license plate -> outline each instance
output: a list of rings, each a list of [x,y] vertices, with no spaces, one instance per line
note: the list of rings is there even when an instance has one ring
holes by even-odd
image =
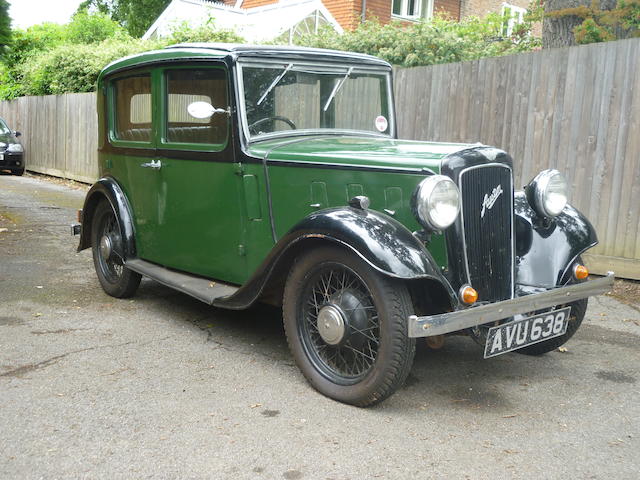
[[[566,333],[570,311],[571,307],[567,307],[518,320],[495,327],[489,329],[485,346],[484,358],[489,358],[556,337],[560,336]]]

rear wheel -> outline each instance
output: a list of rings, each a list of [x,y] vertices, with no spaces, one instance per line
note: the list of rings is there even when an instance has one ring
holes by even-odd
[[[128,269],[124,265],[123,243],[120,228],[115,214],[110,204],[106,201],[101,201],[94,212],[91,231],[92,237],[92,250],[95,269],[101,285],[106,293],[117,298],[126,298],[132,296],[137,289],[141,280],[141,275]]]
[[[403,383],[411,368],[415,351],[415,339],[407,337],[407,320],[412,311],[411,301],[405,285],[382,276],[361,259],[339,248],[322,247],[300,258],[293,267],[286,284],[283,303],[284,325],[290,348],[298,366],[311,385],[325,395],[342,402],[364,407],[378,403],[393,394]]]
[[[20,168],[22,169],[14,170],[13,169],[12,174],[18,176],[22,176],[25,172],[25,168]]]

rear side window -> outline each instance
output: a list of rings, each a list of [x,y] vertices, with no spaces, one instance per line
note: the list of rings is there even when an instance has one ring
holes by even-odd
[[[149,73],[118,79],[113,82],[114,108],[114,137],[119,140],[150,143],[152,138],[152,113],[151,80]]]
[[[167,94],[166,99],[166,128],[165,141],[169,143],[190,144],[225,144],[228,133],[228,115],[221,110],[227,110],[228,104],[226,79],[225,70],[211,68],[209,69],[179,69],[166,71]],[[216,108],[221,112],[212,113]]]

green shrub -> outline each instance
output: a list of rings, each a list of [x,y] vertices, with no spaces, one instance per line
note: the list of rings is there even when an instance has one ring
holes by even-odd
[[[185,21],[175,24],[171,30],[171,35],[165,40],[169,44],[191,42],[212,42],[235,43],[243,43],[244,39],[233,30],[218,28],[215,25],[215,21],[213,17],[209,16],[207,20],[200,25],[195,27],[190,26],[188,22]]]
[[[44,53],[31,58],[21,67],[22,87],[21,95],[42,95],[78,92],[89,92],[95,90],[97,77],[102,68],[111,62],[119,58],[158,47],[159,43],[128,39],[126,40],[107,40],[99,44],[84,45],[80,44],[63,44]]]
[[[337,35],[330,29],[325,29],[316,34],[311,34],[295,39],[298,45],[358,52],[376,55],[394,64],[407,67],[464,61],[485,57],[528,51],[540,45],[539,39],[530,36],[530,24],[521,25],[511,37],[503,37],[501,33],[505,19],[501,15],[491,14],[483,19],[471,17],[458,22],[439,17],[428,21],[416,22],[408,25],[398,22],[382,25],[376,21],[367,21],[361,24],[352,32],[346,32],[342,35]]]
[[[85,11],[81,11],[74,15],[71,22],[66,25],[64,31],[66,41],[77,44],[87,44],[98,43],[110,38],[122,38],[129,37],[125,30],[107,15],[102,13],[96,13],[90,14]]]

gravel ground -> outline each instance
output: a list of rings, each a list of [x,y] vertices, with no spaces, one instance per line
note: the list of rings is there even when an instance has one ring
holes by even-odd
[[[293,363],[283,336],[280,311],[263,305],[241,313],[215,309],[146,279],[132,300],[116,300],[103,293],[95,277],[90,252],[75,253],[77,241],[68,234],[87,187],[44,182],[41,178],[0,176],[0,478],[121,478],[306,479],[505,478],[638,479],[640,442],[640,313],[637,294],[617,285],[613,295],[592,299],[584,325],[563,350],[534,359],[514,353],[483,361],[481,349],[466,337],[452,337],[436,352],[421,345],[406,386],[378,408],[359,409],[330,401],[309,387]]]

